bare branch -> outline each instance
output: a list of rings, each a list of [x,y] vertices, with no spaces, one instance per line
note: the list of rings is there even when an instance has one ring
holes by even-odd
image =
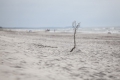
[[[80,27],[80,23],[79,22],[77,26],[76,27],[76,22],[75,20],[72,24],[74,31],[74,47],[69,51],[72,52],[76,47],[76,35],[75,37],[77,29]]]
[[[80,23],[77,23],[79,24],[75,27],[78,29],[80,27]]]
[[[76,26],[76,22],[75,20],[72,24],[73,28],[77,27]]]

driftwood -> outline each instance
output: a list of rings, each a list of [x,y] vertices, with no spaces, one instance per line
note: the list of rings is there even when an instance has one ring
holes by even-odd
[[[49,32],[50,30],[51,29],[46,29],[45,32]]]
[[[79,27],[80,27],[80,23],[79,22],[77,26],[76,27],[76,22],[75,20],[72,24],[74,31],[74,47],[69,51],[72,52],[76,47],[76,32]]]

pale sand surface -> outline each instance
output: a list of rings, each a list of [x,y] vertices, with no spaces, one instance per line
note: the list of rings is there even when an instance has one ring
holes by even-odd
[[[0,80],[120,80],[120,34],[85,34],[77,33],[77,47],[73,52],[69,52],[73,46],[73,38],[72,33],[64,33],[36,32],[32,33],[24,32],[1,31],[0,32]]]

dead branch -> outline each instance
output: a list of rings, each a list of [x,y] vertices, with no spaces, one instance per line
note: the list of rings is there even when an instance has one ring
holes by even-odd
[[[79,22],[77,26],[76,27],[76,22],[75,20],[72,24],[74,31],[74,47],[69,51],[72,52],[76,47],[76,32],[79,27],[80,27],[80,23]]]

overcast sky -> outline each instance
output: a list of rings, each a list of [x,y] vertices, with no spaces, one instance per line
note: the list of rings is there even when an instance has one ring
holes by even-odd
[[[81,27],[89,27],[112,26],[120,26],[120,0],[0,0],[0,26],[5,27],[62,27],[71,26],[72,23],[75,19],[77,22],[81,22]]]

